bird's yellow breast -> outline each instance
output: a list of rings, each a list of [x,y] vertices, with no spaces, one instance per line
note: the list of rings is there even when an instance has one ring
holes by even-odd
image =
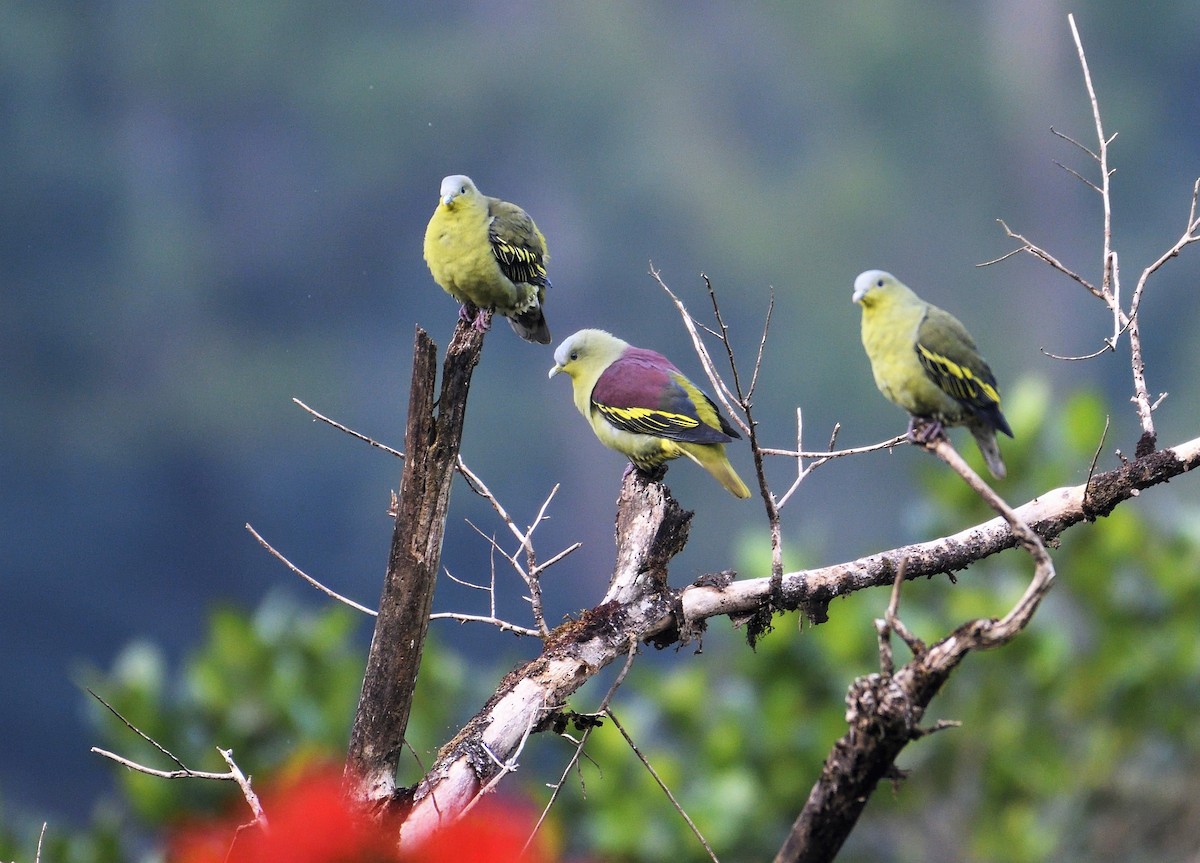
[[[869,358],[875,383],[884,396],[910,413],[921,416],[935,416],[954,422],[961,412],[960,406],[936,386],[928,377],[920,363],[915,347],[918,329],[926,311],[924,303],[900,303],[885,299],[873,304],[864,304],[862,319],[862,343]]]
[[[511,305],[515,288],[501,271],[492,250],[488,232],[490,218],[485,207],[466,206],[464,201],[453,206],[439,205],[428,225],[424,241],[424,257],[436,282],[459,302],[470,302],[481,308],[497,308],[503,312]]]

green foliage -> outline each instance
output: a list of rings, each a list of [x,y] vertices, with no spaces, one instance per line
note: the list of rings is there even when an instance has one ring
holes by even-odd
[[[344,746],[361,678],[363,658],[350,636],[359,622],[352,611],[338,607],[317,615],[280,600],[269,600],[252,616],[228,607],[212,612],[206,642],[176,670],[159,649],[144,642],[133,642],[117,657],[110,675],[93,674],[92,688],[128,721],[169,750],[191,769],[220,772],[228,769],[215,748],[229,749],[245,772],[270,774],[297,760],[337,757]],[[182,813],[208,812],[238,793],[232,786],[220,783],[161,779],[137,772],[121,771],[118,780],[139,818],[150,825],[168,822]],[[152,767],[172,770],[177,766],[101,707],[94,706],[105,747]]]
[[[158,647],[141,641],[126,646],[108,672],[86,671],[89,686],[134,726],[170,751],[191,769],[220,772],[228,770],[215,748],[231,749],[241,769],[252,776],[269,777],[318,761],[342,758],[361,682],[366,645],[353,636],[364,624],[361,616],[339,605],[313,612],[278,597],[268,600],[253,614],[226,607],[211,613],[206,641],[175,667]],[[77,863],[105,863],[132,859],[131,838],[191,817],[238,805],[240,792],[230,783],[183,779],[167,780],[124,769],[113,769],[126,807],[111,801],[99,807],[90,827],[76,834],[48,828],[41,859]],[[468,702],[465,669],[460,659],[428,642],[408,738],[418,753],[430,753],[441,741],[457,710]],[[96,702],[88,701],[101,746],[147,766],[169,771],[178,766]],[[32,859],[37,833],[27,824],[20,835],[6,832],[0,817],[0,859]]]

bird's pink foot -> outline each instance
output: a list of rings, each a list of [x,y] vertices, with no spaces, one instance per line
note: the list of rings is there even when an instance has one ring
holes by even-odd
[[[475,317],[473,324],[474,328],[481,333],[485,333],[490,329],[493,312],[490,310],[480,309]]]
[[[908,437],[915,442],[926,445],[945,435],[942,422],[936,418],[920,417],[910,417],[908,432]]]

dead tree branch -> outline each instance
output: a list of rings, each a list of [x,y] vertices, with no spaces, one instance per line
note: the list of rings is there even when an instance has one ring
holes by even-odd
[[[1060,356],[1047,352],[1052,358],[1071,360],[1091,359],[1115,348],[1122,334],[1128,333],[1133,390],[1132,400],[1142,432],[1134,451],[1139,458],[1154,451],[1158,442],[1152,413],[1163,402],[1166,392],[1152,399],[1147,382],[1138,311],[1149,278],[1187,246],[1200,240],[1200,220],[1197,216],[1197,200],[1200,195],[1200,178],[1194,184],[1186,227],[1178,240],[1155,261],[1144,269],[1135,288],[1128,310],[1122,306],[1119,257],[1113,242],[1111,178],[1115,170],[1109,166],[1109,146],[1117,136],[1105,132],[1098,100],[1081,38],[1073,14],[1069,14],[1068,19],[1089,100],[1098,146],[1094,151],[1070,137],[1051,129],[1053,133],[1076,147],[1097,163],[1101,180],[1097,183],[1083,177],[1079,172],[1064,168],[1098,194],[1102,204],[1101,280],[1098,287],[1066,266],[1052,254],[1000,222],[1007,236],[1019,242],[1021,248],[979,266],[987,266],[1007,259],[1016,253],[1028,253],[1079,284],[1106,305],[1113,319],[1113,334],[1103,340],[1103,346],[1096,351],[1082,356]]]
[[[1027,625],[1055,579],[1054,565],[1038,535],[963,460],[942,434],[927,446],[953,469],[1003,518],[1015,541],[1024,547],[1034,561],[1034,574],[1025,593],[1003,619],[973,619],[927,649],[911,636],[905,640],[914,650],[914,658],[893,675],[890,645],[881,637],[881,672],[860,678],[853,683],[847,697],[848,732],[836,744],[782,848],[775,857],[775,863],[827,863],[835,858],[881,779],[899,776],[894,760],[908,743],[928,733],[919,726],[926,707],[968,652],[998,647],[1010,641]],[[881,632],[897,627],[898,590],[907,562],[901,558],[886,620],[875,623]]]
[[[348,793],[360,802],[377,804],[391,801],[428,624],[440,558],[451,485],[459,451],[472,372],[479,359],[484,334],[460,320],[447,351],[435,415],[436,347],[425,332],[417,328],[405,445],[406,455],[390,554],[360,698],[353,725],[345,770]]]
[[[542,731],[571,694],[608,664],[628,654],[630,642],[663,626],[672,616],[673,598],[667,584],[668,563],[686,544],[692,514],[681,509],[664,485],[648,481],[641,473],[631,470],[624,479],[618,503],[617,532],[617,561],[604,602],[551,632],[540,657],[508,673],[492,698],[443,750],[421,783],[411,793],[411,810],[403,826],[402,844],[416,843],[446,820],[454,820],[512,756],[529,726]]]
[[[268,829],[268,820],[259,798],[252,788],[250,779],[234,761],[231,749],[216,749],[230,770],[223,773],[195,770],[189,767],[163,745],[136,726],[97,693],[88,688],[89,694],[99,702],[132,732],[152,746],[176,765],[176,769],[166,770],[147,766],[99,747],[92,747],[90,751],[115,762],[131,770],[164,779],[184,778],[221,781],[231,781],[237,784],[253,815],[253,821],[243,827],[256,825],[264,829]]]

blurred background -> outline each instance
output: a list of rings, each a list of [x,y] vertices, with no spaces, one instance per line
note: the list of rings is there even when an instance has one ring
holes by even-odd
[[[1124,289],[1182,233],[1200,163],[1200,6],[1192,2],[755,3],[565,3],[177,0],[173,3],[0,1],[0,691],[0,800],[6,812],[60,825],[84,824],[113,788],[114,768],[87,750],[99,741],[83,685],[141,643],[168,669],[209,637],[213,611],[282,602],[325,609],[325,601],[269,557],[243,528],[248,522],[310,575],[370,606],[377,598],[392,526],[385,511],[401,470],[397,460],[310,419],[293,397],[379,441],[402,447],[413,331],[420,325],[445,347],[458,306],[431,281],[420,251],[442,175],[468,173],[484,192],[522,204],[546,235],[551,253],[547,317],[556,342],[592,325],[665,353],[697,381],[702,374],[673,306],[647,273],[651,263],[701,320],[709,314],[701,273],[713,279],[744,370],[749,369],[771,295],[776,303],[755,405],[766,443],[791,448],[801,407],[805,448],[822,449],[840,422],[839,446],[870,444],[904,430],[905,416],[876,393],[859,340],[851,283],[861,269],[885,268],[968,323],[1008,396],[1017,442],[1002,440],[1013,478],[999,490],[1020,502],[1058,482],[1082,483],[1109,413],[1101,469],[1136,444],[1126,348],[1086,363],[1058,363],[1041,353],[1090,354],[1112,330],[1106,310],[1079,287],[1026,257],[978,268],[1012,249],[998,218],[1098,282],[1101,232],[1100,198],[1054,161],[1096,180],[1096,164],[1050,128],[1095,148],[1095,130],[1066,16],[1075,11],[1112,145],[1114,228]],[[614,504],[624,463],[594,440],[573,408],[567,380],[546,381],[553,350],[522,342],[498,322],[475,375],[462,454],[519,522],[528,523],[556,483],[559,493],[536,537],[542,558],[577,540],[584,547],[546,577],[547,617],[552,623],[599,600],[611,569]],[[789,566],[828,564],[968,525],[975,509],[937,523],[921,493],[925,456],[905,447],[820,468],[784,511]],[[1191,249],[1152,280],[1141,314],[1150,388],[1171,394],[1156,415],[1162,445],[1193,438],[1200,426],[1194,371],[1200,364],[1200,249]],[[674,584],[732,566],[744,577],[765,575],[766,522],[757,501],[737,502],[692,465],[676,464],[666,482],[696,516],[691,544],[673,567]],[[458,578],[487,581],[491,550],[473,528],[506,536],[487,505],[457,482],[442,562]],[[536,645],[444,623],[434,635],[471,668],[532,656]],[[1092,394],[1076,453],[1059,472],[1043,468],[1059,440],[1037,432],[1078,391]],[[1196,483],[1186,478],[1135,505],[1168,533],[1195,530]],[[486,611],[479,594],[444,588],[436,610]],[[500,568],[501,612],[522,618],[519,584]],[[795,477],[792,463],[769,464],[777,491]],[[354,620],[345,637],[364,650],[370,623]],[[822,638],[784,621],[776,639]],[[744,445],[731,458],[747,481],[754,472]],[[830,683],[835,713],[848,678]]]

